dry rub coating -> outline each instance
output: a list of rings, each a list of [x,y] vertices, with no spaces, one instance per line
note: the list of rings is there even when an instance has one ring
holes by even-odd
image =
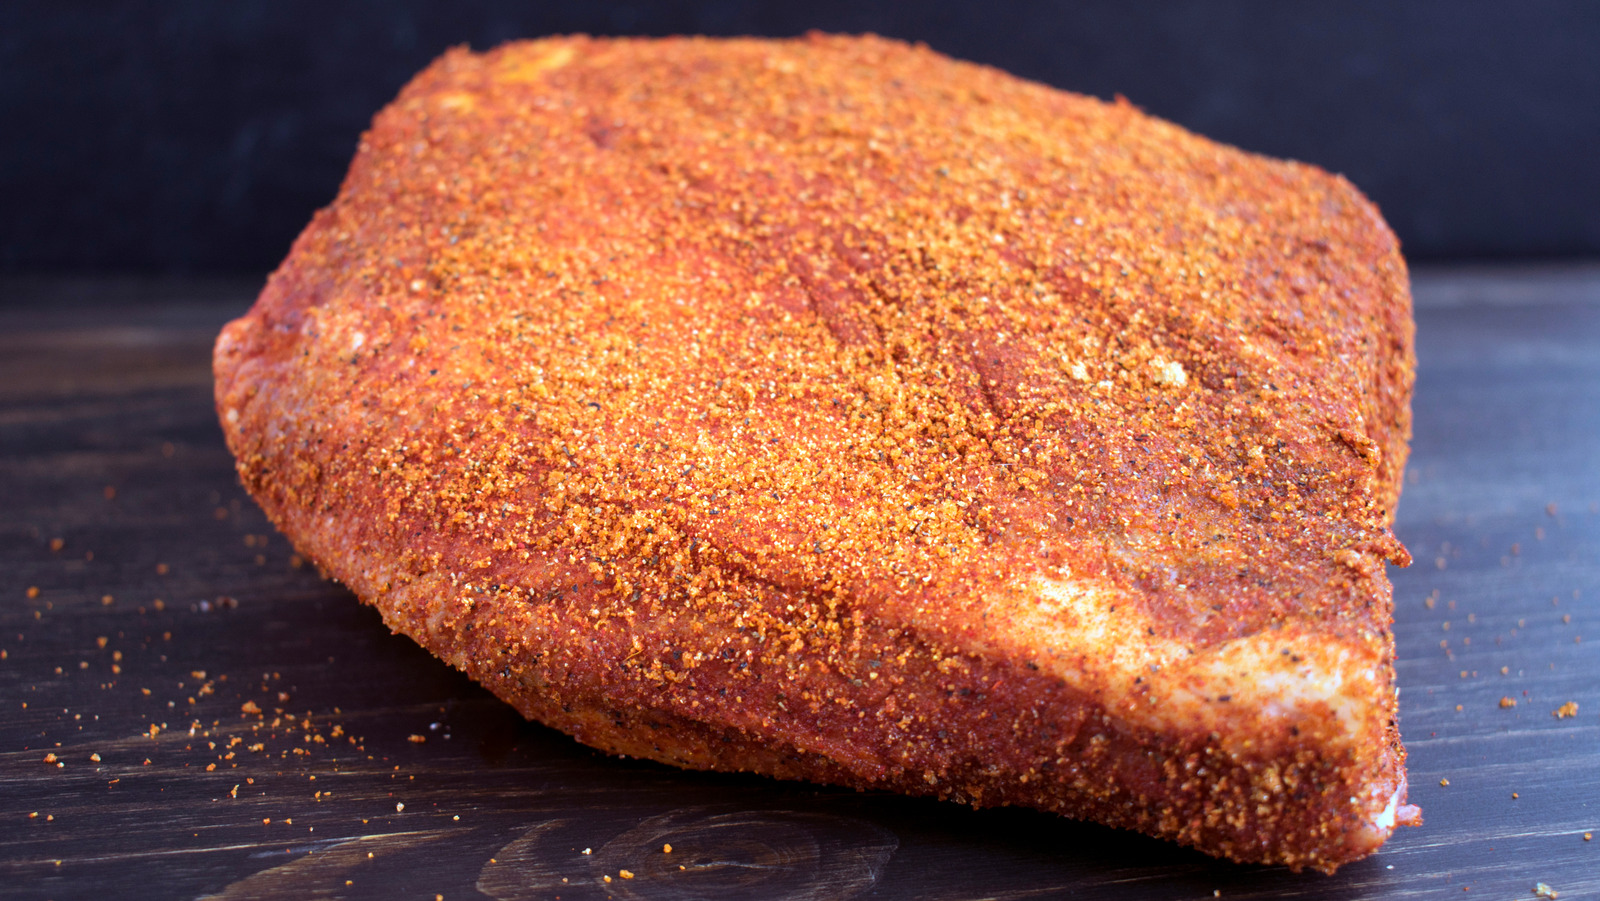
[[[1407,449],[1413,362],[1408,278],[1394,238],[1373,206],[1339,176],[1218,145],[1129,107],[1072,95],[886,39],[813,36],[795,41],[550,39],[445,55],[410,83],[367,132],[336,202],[316,215],[248,315],[228,326],[216,344],[217,406],[246,486],[296,545],[406,633],[532,717],[601,749],[680,764],[1051,810],[1172,839],[1222,857],[1328,870],[1373,851],[1399,822],[1412,821],[1396,719],[1388,562],[1407,558],[1389,529]]]

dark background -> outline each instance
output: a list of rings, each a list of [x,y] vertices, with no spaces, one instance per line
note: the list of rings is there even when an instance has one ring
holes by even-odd
[[[1119,92],[1152,113],[1251,150],[1310,161],[1347,175],[1380,204],[1414,262],[1600,257],[1600,3],[1586,2],[1102,2],[891,2],[832,0],[808,4],[703,0],[655,3],[377,2],[121,2],[0,4],[0,273],[262,273],[277,263],[314,209],[331,200],[362,128],[408,77],[451,44],[486,48],[508,39],[562,32],[658,35],[676,33],[793,35],[807,30],[876,31],[1072,90],[1106,97]]]

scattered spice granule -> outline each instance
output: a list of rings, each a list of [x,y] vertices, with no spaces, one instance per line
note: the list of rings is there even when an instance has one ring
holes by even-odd
[[[1450,785],[1450,781],[1446,778],[1442,778],[1439,784],[1446,787]]]
[[[102,759],[100,755],[96,752],[97,753],[91,753],[89,760],[92,762],[100,763]]]
[[[64,539],[58,537],[52,539],[49,543],[49,547],[52,552],[59,552],[64,546]]]
[[[1519,799],[1519,793],[1513,791],[1511,794],[1512,799],[1515,800]]]
[[[1592,833],[1586,831],[1583,835],[1583,841],[1588,842],[1592,840]]]
[[[1511,708],[1517,706],[1517,701],[1510,697],[1503,696],[1499,701],[1499,706],[1502,708]]]
[[[630,880],[634,878],[634,874],[629,870],[625,869],[621,869],[619,872],[620,877],[626,880]]]
[[[603,875],[603,881],[608,884],[612,882],[612,878],[608,875]]]
[[[410,734],[407,740],[412,743],[418,744],[425,743],[427,739],[424,735],[418,734]]]
[[[40,593],[40,589],[36,586],[31,586],[26,589],[26,597],[31,600],[37,598]]]
[[[259,714],[262,712],[260,707],[252,700],[247,700],[240,708],[243,713],[250,714]]]
[[[1535,895],[1543,898],[1552,899],[1556,899],[1560,894],[1545,883],[1540,882],[1535,885],[1534,891]]]
[[[592,848],[585,848],[581,853],[584,855],[592,855]]]
[[[672,851],[672,847],[669,842],[668,844],[664,844],[662,849],[664,853],[670,854]]]
[[[1575,717],[1578,712],[1578,704],[1574,701],[1569,701],[1555,710],[1551,714],[1557,718],[1564,718]]]
[[[395,806],[396,812],[403,812],[405,806],[403,802],[397,802]]]

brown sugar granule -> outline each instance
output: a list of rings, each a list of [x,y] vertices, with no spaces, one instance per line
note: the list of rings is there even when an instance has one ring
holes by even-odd
[[[1574,701],[1568,701],[1552,712],[1552,715],[1557,718],[1566,718],[1575,717],[1578,712],[1578,704]]]
[[[1404,260],[1373,206],[1341,177],[1221,146],[1118,103],[1072,95],[892,40],[817,35],[789,41],[562,38],[445,54],[373,120],[337,199],[313,219],[248,316],[228,325],[216,345],[217,411],[244,484],[298,552],[380,609],[385,619],[531,716],[611,752],[704,769],[742,770],[989,805],[1031,805],[1166,837],[1224,857],[1327,869],[1370,852],[1417,810],[1404,803],[1386,564],[1410,559],[1390,529],[1408,447],[1412,326]]]

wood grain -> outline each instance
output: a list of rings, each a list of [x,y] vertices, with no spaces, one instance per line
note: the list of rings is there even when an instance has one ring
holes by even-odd
[[[1329,877],[1224,864],[1156,841],[1021,810],[975,811],[932,802],[743,777],[691,773],[600,755],[518,717],[483,691],[382,626],[376,615],[299,560],[238,488],[210,406],[209,345],[218,327],[250,303],[254,282],[51,279],[0,282],[0,802],[0,896],[11,898],[335,898],[792,899],[1257,898],[1531,898],[1537,881],[1575,899],[1600,892],[1600,809],[1600,269],[1459,270],[1418,275],[1419,369],[1415,447],[1397,527],[1418,563],[1394,572],[1402,722],[1424,828],[1401,831],[1382,853]],[[1576,716],[1552,715],[1571,700]]]

